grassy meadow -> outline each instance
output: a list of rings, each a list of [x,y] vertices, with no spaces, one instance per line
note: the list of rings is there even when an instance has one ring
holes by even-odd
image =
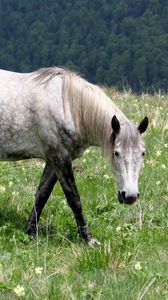
[[[150,117],[150,125],[144,136],[148,152],[145,157],[143,170],[139,182],[140,200],[132,206],[125,206],[120,204],[117,199],[117,188],[110,164],[106,159],[102,157],[99,149],[89,148],[79,160],[74,162],[74,167],[77,185],[80,193],[86,220],[93,235],[101,242],[101,246],[93,247],[86,246],[80,239],[77,233],[75,222],[71,211],[67,204],[63,193],[58,183],[57,184],[42,214],[39,226],[39,233],[36,240],[25,233],[26,223],[33,205],[33,196],[36,190],[44,165],[43,161],[35,160],[12,163],[0,162],[0,169],[1,178],[0,183],[0,299],[5,300],[19,299],[66,300],[72,299],[79,300],[99,299],[106,300],[139,300],[144,299],[159,300],[163,299],[168,300],[168,95],[158,95],[151,96],[144,94],[139,96],[126,92],[122,94],[112,90],[106,91],[127,116],[137,123],[146,115]]]

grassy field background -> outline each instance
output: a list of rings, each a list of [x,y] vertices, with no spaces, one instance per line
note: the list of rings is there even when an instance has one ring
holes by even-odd
[[[120,205],[117,199],[117,189],[114,176],[112,175],[110,163],[102,157],[100,151],[95,148],[89,149],[79,160],[74,162],[74,167],[77,184],[80,192],[86,219],[94,236],[101,242],[101,246],[92,248],[83,244],[78,236],[74,219],[59,185],[56,186],[44,210],[41,218],[37,240],[25,233],[26,223],[33,205],[33,196],[35,192],[44,166],[43,162],[36,160],[12,163],[0,163],[0,172],[1,176],[0,185],[0,299],[50,299],[54,300],[85,299],[130,300],[153,299],[157,300],[168,299],[168,150],[168,95],[158,95],[151,96],[144,94],[139,96],[126,92],[121,94],[112,90],[106,91],[127,116],[137,124],[145,115],[149,116],[150,124],[144,138],[148,149],[139,183],[141,199],[131,207]]]

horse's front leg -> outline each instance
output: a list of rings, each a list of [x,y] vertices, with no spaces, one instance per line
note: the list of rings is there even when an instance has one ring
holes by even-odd
[[[61,185],[65,195],[67,199],[67,201],[73,212],[75,217],[78,229],[80,235],[84,240],[90,244],[95,244],[97,241],[93,239],[91,233],[90,233],[83,215],[82,208],[82,207],[79,194],[76,185],[72,168],[72,164],[70,159],[67,159],[65,163],[63,169],[62,167],[60,172],[60,170],[56,171],[58,179]]]
[[[37,230],[37,226],[42,210],[44,207],[48,199],[55,184],[57,180],[57,177],[53,168],[47,161],[40,181],[40,183],[38,189],[35,196],[35,203],[28,221],[27,232],[27,233],[31,233],[35,234]]]

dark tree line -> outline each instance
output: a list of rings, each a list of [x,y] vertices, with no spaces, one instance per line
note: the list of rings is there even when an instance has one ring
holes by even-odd
[[[63,66],[74,69],[82,73],[90,81],[120,88],[129,87],[138,92],[143,90],[154,91],[160,89],[167,91],[168,83],[168,1],[164,0],[91,0],[0,0],[0,68],[24,72],[34,70],[40,67],[56,65]]]

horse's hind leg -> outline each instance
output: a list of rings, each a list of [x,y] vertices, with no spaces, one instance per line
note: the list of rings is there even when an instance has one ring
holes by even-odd
[[[40,182],[37,192],[35,196],[35,203],[28,221],[27,232],[28,233],[33,233],[35,234],[37,230],[37,226],[42,210],[44,207],[48,199],[55,184],[57,180],[57,177],[51,166],[47,161],[43,172]]]
[[[79,232],[81,236],[84,240],[90,244],[96,243],[97,241],[93,239],[91,234],[89,231],[84,218],[82,210],[82,207],[79,194],[76,185],[73,173],[71,160],[67,159],[63,167],[56,172],[59,181],[61,185],[65,195],[67,199],[67,201],[73,212],[76,220]]]

